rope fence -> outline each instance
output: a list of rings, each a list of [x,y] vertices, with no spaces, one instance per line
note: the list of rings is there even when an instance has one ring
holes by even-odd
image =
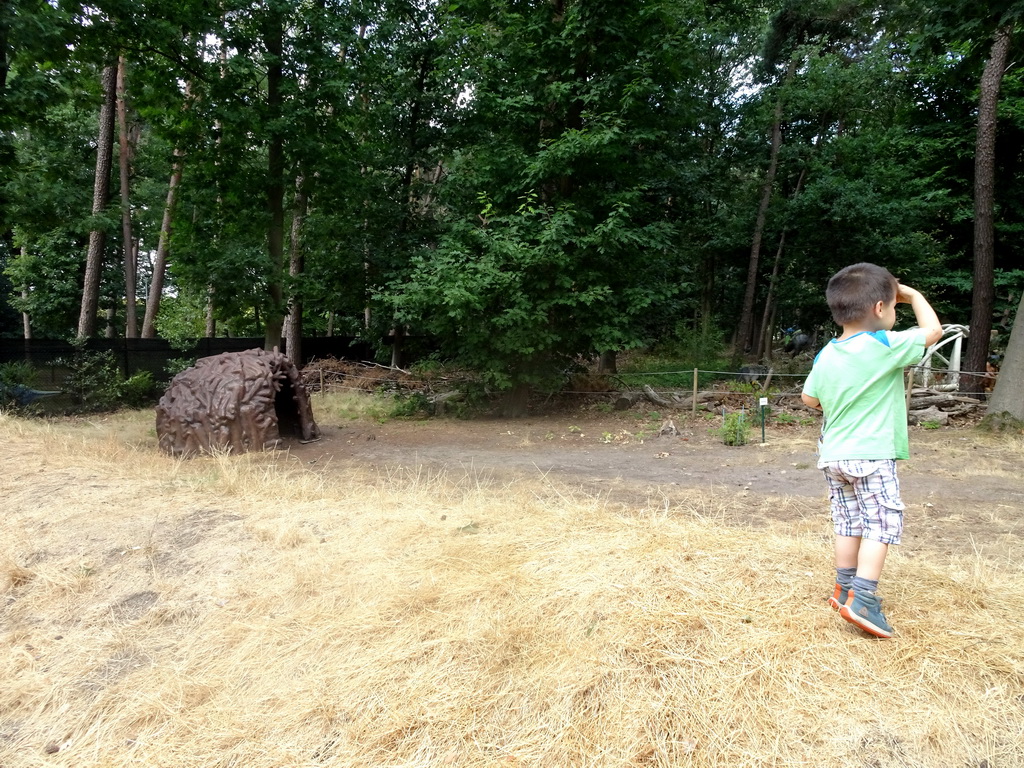
[[[588,376],[604,377],[620,384],[619,391],[632,392],[649,389],[655,396],[671,396],[677,406],[689,399],[692,411],[697,411],[698,399],[735,395],[763,395],[779,401],[785,398],[800,397],[800,391],[771,392],[767,389],[772,379],[805,379],[809,373],[790,373],[776,372],[764,365],[736,371],[726,371],[695,368],[671,371],[616,373],[593,373]],[[392,378],[384,376],[362,376],[349,371],[314,369],[311,374],[319,374],[318,381],[307,373],[307,386],[314,391],[342,390],[363,392],[382,387],[400,390],[415,382],[414,378]],[[906,390],[908,405],[914,388],[914,379],[917,374],[927,372],[938,377],[943,375],[972,376],[992,380],[994,376],[993,372],[951,371],[946,368],[920,365],[907,367]],[[692,377],[692,386],[688,398],[680,398],[680,388],[656,389],[645,383],[628,383],[627,378],[642,379],[676,376]],[[701,377],[707,375],[736,377],[751,390],[722,389],[700,389],[699,384]],[[441,383],[451,390],[473,380],[468,378],[443,378],[430,381],[427,385]],[[618,390],[610,389],[603,391],[562,389],[548,394],[588,395],[605,394]],[[374,365],[376,370],[399,371],[409,377],[414,376],[407,371]],[[373,386],[361,386],[344,383],[351,382],[370,382]]]

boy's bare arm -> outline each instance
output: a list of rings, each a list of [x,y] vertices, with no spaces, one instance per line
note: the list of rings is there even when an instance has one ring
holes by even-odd
[[[821,410],[820,400],[805,393],[801,393],[801,399],[804,404],[812,408],[816,409]]]
[[[914,312],[917,324],[925,333],[925,346],[930,346],[941,339],[943,332],[938,316],[928,302],[920,292],[903,284],[898,284],[897,303],[906,303],[910,304]]]

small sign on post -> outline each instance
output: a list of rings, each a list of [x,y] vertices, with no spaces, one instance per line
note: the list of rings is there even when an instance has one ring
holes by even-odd
[[[766,409],[768,405],[768,397],[761,397],[759,401],[761,420],[762,444],[765,444],[765,421]]]

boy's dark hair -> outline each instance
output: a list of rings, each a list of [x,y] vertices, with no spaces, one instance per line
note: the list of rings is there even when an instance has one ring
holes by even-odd
[[[887,269],[867,262],[848,266],[839,271],[829,280],[826,291],[826,299],[836,324],[845,326],[865,317],[877,302],[891,302],[898,294],[898,281]]]

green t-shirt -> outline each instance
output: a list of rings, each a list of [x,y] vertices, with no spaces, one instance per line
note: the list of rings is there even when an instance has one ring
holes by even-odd
[[[902,372],[905,367],[919,363],[925,351],[925,334],[920,328],[899,332],[862,332],[842,341],[834,339],[819,352],[803,388],[804,392],[820,401],[825,419],[819,444],[819,462],[852,459],[907,459],[909,455],[906,407]]]

